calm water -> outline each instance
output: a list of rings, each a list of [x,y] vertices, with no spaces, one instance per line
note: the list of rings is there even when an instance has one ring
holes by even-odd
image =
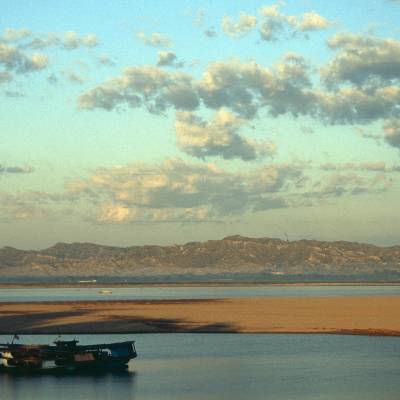
[[[400,339],[387,337],[367,337],[324,335],[300,335],[190,334],[150,334],[135,336],[139,358],[132,362],[126,374],[107,374],[100,376],[12,376],[0,373],[0,400],[63,400],[70,399],[99,400],[103,399],[172,400],[228,399],[233,400],[253,399],[290,400],[398,400],[400,396]],[[80,337],[82,343],[104,342],[131,339],[130,335],[93,335]],[[26,337],[24,341],[46,343],[54,338],[49,336]],[[3,336],[0,340],[10,339]]]
[[[352,286],[270,286],[239,286],[230,287],[226,286],[176,287],[138,287],[116,288],[40,288],[0,289],[0,302],[15,301],[15,302],[34,301],[113,300],[177,299],[194,298],[215,298],[238,297],[281,296],[341,296],[364,295],[400,295],[400,285]],[[108,295],[100,294],[100,290],[111,290],[112,294]]]

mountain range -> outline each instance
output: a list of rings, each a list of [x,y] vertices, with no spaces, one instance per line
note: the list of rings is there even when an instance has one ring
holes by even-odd
[[[252,238],[237,235],[225,237],[221,240],[211,240],[204,242],[191,242],[181,245],[162,246],[152,245],[121,247],[106,246],[89,243],[58,243],[44,250],[20,250],[10,247],[0,248],[0,277],[15,276],[47,277],[80,276],[115,276],[138,277],[175,276],[189,275],[195,277],[207,276],[211,277],[243,275],[250,276],[309,276],[314,275],[330,277],[341,276],[400,274],[400,246],[382,247],[357,242],[337,241],[331,242],[311,240],[286,241],[275,238]]]

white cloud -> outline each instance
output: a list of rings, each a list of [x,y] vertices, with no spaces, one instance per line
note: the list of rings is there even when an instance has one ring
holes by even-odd
[[[190,110],[197,108],[199,104],[199,100],[191,76],[181,72],[170,73],[153,66],[125,67],[121,76],[111,79],[100,85],[82,94],[78,99],[79,107],[85,109],[100,108],[111,110],[124,105],[131,107],[136,107],[145,106],[150,112],[159,113],[163,112],[169,107],[173,107],[177,109]]]
[[[235,215],[241,215],[248,210],[252,210],[259,202],[275,199],[277,193],[284,193],[301,179],[303,171],[299,167],[288,165],[278,165],[264,166],[248,172],[229,172],[213,164],[199,164],[187,163],[178,159],[170,159],[157,166],[144,164],[119,167],[98,169],[89,178],[74,182],[72,186],[74,195],[86,196],[90,193],[90,200],[95,195],[93,218],[99,222],[121,223],[139,221],[209,221]]]
[[[170,51],[161,51],[158,53],[158,57],[157,66],[162,67],[164,66],[176,68],[180,68],[184,66],[184,62],[179,62],[175,53]]]
[[[16,47],[6,44],[0,43],[0,65],[3,65],[7,71],[11,71],[22,74],[40,70],[45,68],[48,64],[48,60],[47,56],[40,54],[27,55]]]
[[[156,32],[151,34],[152,35],[147,35],[143,32],[137,32],[136,36],[139,39],[146,45],[154,47],[171,47],[172,45],[172,40],[166,35],[159,33]]]
[[[261,107],[267,107],[272,115],[288,113],[295,115],[308,113],[312,102],[312,93],[307,90],[310,85],[308,77],[308,67],[301,57],[290,54],[270,68],[264,67],[256,63],[244,63],[238,60],[220,61],[212,63],[204,73],[199,85],[200,96],[207,107],[216,109],[226,107],[243,116],[249,118],[253,117]]]
[[[231,37],[242,37],[250,32],[257,24],[257,17],[243,13],[241,13],[239,17],[237,23],[228,16],[223,17],[221,26],[224,33]]]
[[[16,42],[26,38],[30,36],[32,33],[29,29],[25,28],[18,29],[10,28],[5,28],[4,31],[3,35],[0,37],[0,41],[7,42]]]
[[[260,35],[262,39],[267,41],[276,40],[284,33],[289,33],[293,36],[299,33],[305,33],[313,31],[323,30],[329,28],[332,24],[328,19],[320,15],[314,11],[307,12],[296,16],[286,15],[281,12],[282,3],[275,3],[275,4],[261,8],[259,12],[261,14],[260,29]]]
[[[400,149],[400,119],[395,119],[387,121],[384,125],[384,130],[385,134],[384,138],[387,143],[392,146]]]
[[[275,152],[275,147],[272,143],[258,142],[252,139],[240,135],[239,131],[246,121],[232,114],[228,110],[221,109],[215,114],[214,119],[209,122],[203,120],[190,112],[181,112],[177,114],[177,119],[175,125],[176,134],[179,148],[186,153],[198,158],[211,157],[216,156],[228,159],[240,158],[244,161],[249,161],[263,158]]]
[[[90,34],[83,36],[80,37],[75,31],[69,31],[64,34],[64,38],[62,40],[62,44],[67,50],[75,49],[81,46],[88,47],[93,47],[98,45],[98,39],[96,35],[94,34]]]
[[[322,30],[329,28],[331,24],[326,18],[313,11],[307,12],[302,15],[298,17],[289,17],[289,21],[294,27],[300,31],[305,32],[313,31]]]
[[[374,79],[379,79],[384,82],[389,83],[394,79],[400,79],[400,41],[395,39],[381,39],[368,35],[358,35],[350,33],[340,33],[333,36],[328,42],[329,47],[336,50],[340,50],[338,54],[334,57],[322,71],[322,74],[328,84],[336,84],[344,82],[350,82],[354,84],[359,85]]]

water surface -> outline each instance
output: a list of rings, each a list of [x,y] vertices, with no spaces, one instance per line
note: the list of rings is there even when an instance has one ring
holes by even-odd
[[[173,299],[186,299],[191,298],[199,299],[241,297],[284,296],[357,296],[394,295],[400,295],[400,285],[364,285],[304,286],[282,286],[276,285],[254,286],[179,286],[152,287],[82,288],[0,288],[0,302],[53,301],[76,301],[105,300],[150,300]],[[102,290],[111,291],[111,294],[100,294]]]
[[[273,335],[219,334],[161,334],[139,335],[102,335],[80,336],[82,343],[91,343],[135,339],[139,357],[131,362],[127,373],[84,376],[12,376],[5,374],[0,375],[1,400],[62,400],[73,399],[100,400],[104,399],[171,400],[229,399],[234,400],[252,399],[285,400],[398,400],[400,391],[400,338],[327,335],[293,335],[277,334]],[[42,335],[34,337],[22,337],[24,341],[47,343],[55,337]],[[10,339],[2,336],[0,340]]]

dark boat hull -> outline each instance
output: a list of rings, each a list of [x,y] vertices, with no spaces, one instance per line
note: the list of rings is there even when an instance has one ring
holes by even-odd
[[[122,372],[127,371],[128,367],[128,363],[112,362],[94,362],[92,363],[88,363],[85,365],[69,365],[45,367],[36,367],[38,368],[15,366],[0,366],[0,373],[21,374],[76,374],[85,374],[115,372]]]
[[[58,373],[95,373],[111,371],[122,371],[127,369],[129,361],[137,357],[134,341],[105,344],[80,346],[76,340],[71,341],[58,341],[54,342],[55,346],[49,345],[0,344],[0,372],[23,374]]]

